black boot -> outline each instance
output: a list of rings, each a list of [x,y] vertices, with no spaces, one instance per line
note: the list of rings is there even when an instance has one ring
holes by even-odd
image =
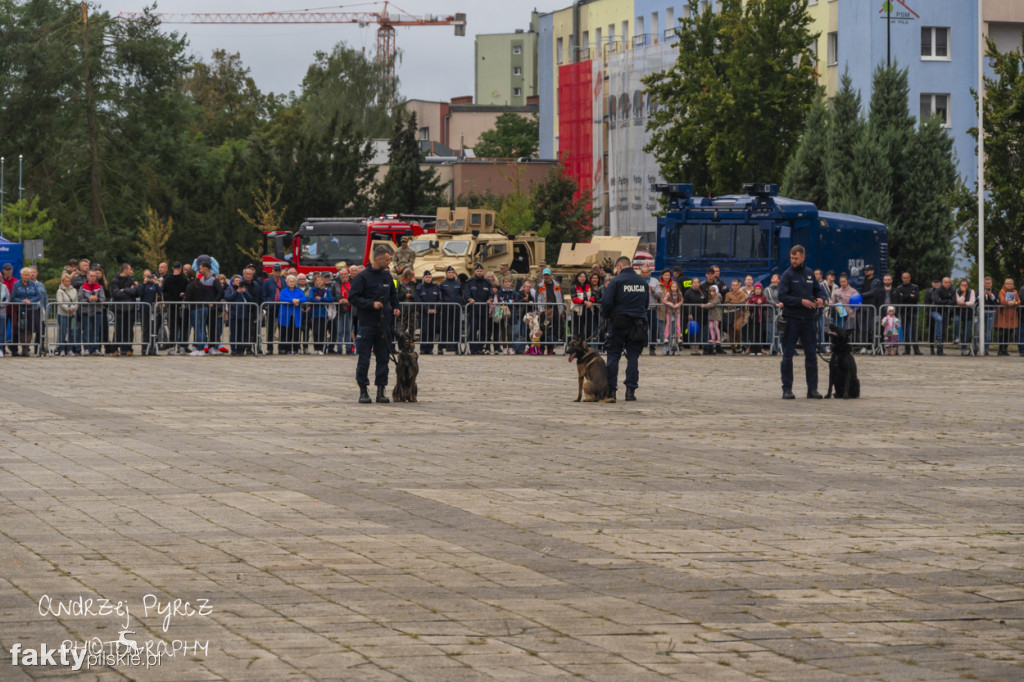
[[[385,395],[386,386],[377,386],[376,403],[391,403],[390,399]]]
[[[625,401],[636,401],[635,393],[635,389],[627,386],[625,396]]]
[[[608,393],[608,395],[601,401],[607,403],[616,403],[616,391],[613,390]]]
[[[363,404],[367,404],[372,402],[368,392],[368,386],[360,386],[360,394],[358,402]]]

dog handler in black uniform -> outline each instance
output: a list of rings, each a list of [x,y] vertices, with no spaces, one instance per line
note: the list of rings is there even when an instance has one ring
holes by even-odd
[[[627,257],[621,257],[615,263],[616,275],[607,287],[602,299],[602,315],[607,319],[609,324],[606,342],[607,356],[607,371],[609,396],[604,402],[615,402],[619,361],[624,348],[627,360],[625,380],[626,391],[625,400],[634,401],[639,378],[638,360],[648,340],[647,322],[649,287],[643,278],[633,270],[631,260]]]
[[[348,299],[357,312],[358,328],[355,344],[357,354],[356,379],[360,390],[359,403],[370,403],[368,374],[371,349],[376,359],[375,382],[377,388],[376,403],[390,403],[384,391],[388,382],[390,351],[390,331],[392,318],[400,314],[399,302],[393,278],[388,268],[392,257],[386,246],[378,245],[373,248],[371,266],[362,270],[353,278]]]
[[[808,399],[822,399],[818,389],[816,316],[824,304],[823,292],[811,269],[804,266],[806,254],[804,247],[795,244],[790,251],[791,266],[783,273],[778,289],[779,300],[783,305],[783,318],[786,325],[782,343],[781,378],[784,399],[795,399],[792,389],[793,379],[793,357],[798,339],[802,342],[805,358],[805,368]]]

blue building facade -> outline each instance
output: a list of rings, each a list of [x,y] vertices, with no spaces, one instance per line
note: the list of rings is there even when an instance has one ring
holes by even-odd
[[[853,87],[861,92],[865,116],[868,110],[872,89],[872,76],[877,66],[886,62],[888,49],[892,63],[908,70],[910,113],[920,121],[930,116],[941,116],[953,142],[959,174],[971,187],[977,177],[975,142],[966,131],[977,124],[976,106],[971,91],[977,81],[978,24],[976,0],[892,0],[889,8],[886,0],[837,0],[838,29],[828,35],[827,68],[837,69],[840,75],[847,69],[853,81]]]

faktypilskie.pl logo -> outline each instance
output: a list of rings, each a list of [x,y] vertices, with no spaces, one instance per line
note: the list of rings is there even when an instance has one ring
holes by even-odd
[[[82,641],[64,640],[57,646],[42,642],[14,642],[9,649],[11,665],[19,667],[63,667],[78,671],[84,668],[122,666],[154,667],[160,665],[166,658],[208,656],[209,640],[191,640],[169,637],[145,638],[141,625],[133,627],[131,606],[126,600],[112,601],[105,598],[80,596],[60,601],[45,594],[38,602],[38,615],[63,619],[91,618],[98,619],[117,619],[118,638],[105,640],[97,636]],[[135,612],[145,620],[154,617],[160,619],[160,631],[167,636],[173,622],[212,616],[213,608],[208,599],[197,599],[191,602],[179,599],[163,600],[152,594],[147,594],[138,602],[141,606]]]

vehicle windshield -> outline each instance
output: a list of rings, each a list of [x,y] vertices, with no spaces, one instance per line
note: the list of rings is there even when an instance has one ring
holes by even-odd
[[[409,241],[410,248],[414,251],[417,256],[420,256],[430,251],[430,240],[422,239]]]
[[[362,263],[365,249],[365,235],[340,234],[328,235],[301,235],[301,265],[328,265],[332,266],[339,261],[345,261],[349,263]]]
[[[452,256],[465,256],[470,245],[470,240],[450,240],[443,245],[442,250],[444,254]]]

